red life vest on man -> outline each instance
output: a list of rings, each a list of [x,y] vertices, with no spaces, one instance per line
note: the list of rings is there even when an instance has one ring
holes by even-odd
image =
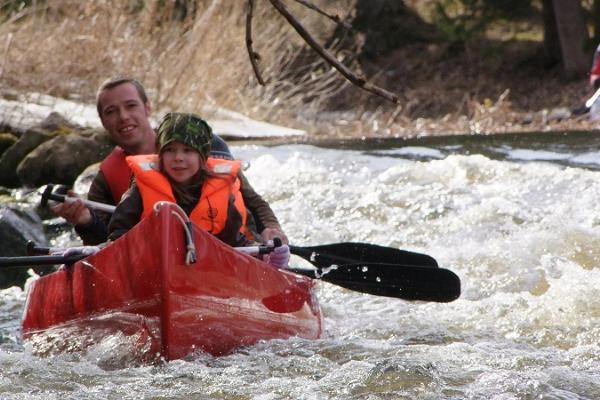
[[[100,169],[104,176],[106,182],[110,189],[113,200],[115,205],[118,204],[123,194],[128,190],[132,173],[126,161],[126,155],[122,147],[116,146],[113,150],[100,164]]]
[[[246,224],[246,208],[240,190],[240,182],[238,175],[241,165],[240,161],[232,161],[221,159],[208,158],[207,167],[212,174],[207,177],[202,185],[200,198],[197,204],[189,215],[190,219],[201,228],[213,234],[217,234],[223,230],[226,224],[228,216],[228,207],[230,196],[234,195],[234,205],[242,217],[242,225],[239,232],[244,233]],[[167,178],[158,169],[159,160],[157,155],[126,156],[127,163],[134,175],[143,203],[142,219],[148,216],[152,213],[154,205],[158,202],[163,201],[176,202],[171,186]]]

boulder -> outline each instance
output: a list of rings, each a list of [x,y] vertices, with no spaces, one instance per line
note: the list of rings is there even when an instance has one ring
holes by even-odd
[[[39,128],[49,131],[68,132],[78,130],[82,130],[82,127],[65,119],[60,113],[56,112],[52,112],[39,124]]]
[[[0,186],[17,188],[22,185],[17,174],[17,167],[27,154],[36,148],[41,144],[51,139],[54,135],[39,129],[29,129],[21,135],[19,139],[3,153],[0,159]]]
[[[0,156],[10,147],[18,140],[17,136],[11,133],[0,133]]]
[[[18,178],[22,185],[31,186],[39,186],[49,183],[65,184],[71,186],[84,169],[90,165],[98,162],[108,155],[114,146],[110,141],[107,134],[101,130],[88,130],[83,132],[64,135],[58,135],[52,139],[40,145],[32,151],[21,161],[16,169]]]
[[[0,209],[0,245],[0,256],[6,257],[27,256],[26,247],[28,241],[32,241],[39,246],[48,246],[47,240],[44,234],[44,230],[42,222],[38,215],[32,210],[24,209],[20,206],[14,204],[4,205]],[[0,288],[5,288],[13,286],[22,286],[29,275],[27,271],[29,267],[0,267]],[[35,269],[33,265],[31,267]]]
[[[87,167],[77,178],[73,186],[73,190],[80,195],[84,195],[88,193],[90,187],[93,180],[96,176],[99,171],[100,163],[96,163]]]

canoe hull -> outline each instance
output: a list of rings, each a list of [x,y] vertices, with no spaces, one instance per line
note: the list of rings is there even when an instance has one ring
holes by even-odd
[[[167,360],[182,358],[197,350],[216,355],[226,354],[242,346],[252,345],[260,340],[287,338],[294,336],[310,339],[318,338],[322,331],[322,320],[312,281],[308,278],[279,270],[231,248],[204,231],[193,229],[198,262],[186,266],[184,234],[181,223],[172,213],[173,207],[166,204],[155,214],[144,220],[125,235],[96,254],[34,281],[29,290],[23,320],[23,337],[27,341],[67,327],[80,332],[118,332],[135,337],[151,357],[158,353]]]

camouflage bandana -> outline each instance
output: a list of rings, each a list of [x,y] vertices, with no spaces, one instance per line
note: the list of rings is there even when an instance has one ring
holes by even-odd
[[[202,119],[196,115],[185,113],[167,113],[158,128],[157,142],[160,154],[164,147],[168,144],[175,141],[182,143],[191,147],[198,151],[203,159],[206,160],[210,153],[212,139],[213,135],[211,127]]]

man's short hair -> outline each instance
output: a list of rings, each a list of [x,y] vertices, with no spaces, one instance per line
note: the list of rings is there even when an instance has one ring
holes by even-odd
[[[102,83],[99,88],[96,95],[96,101],[97,111],[100,118],[102,118],[101,108],[100,103],[100,97],[103,92],[110,89],[114,88],[123,84],[129,83],[133,85],[136,89],[140,98],[144,104],[148,104],[148,97],[146,93],[145,89],[141,83],[135,79],[128,77],[120,76],[118,77],[114,77],[107,80]]]

